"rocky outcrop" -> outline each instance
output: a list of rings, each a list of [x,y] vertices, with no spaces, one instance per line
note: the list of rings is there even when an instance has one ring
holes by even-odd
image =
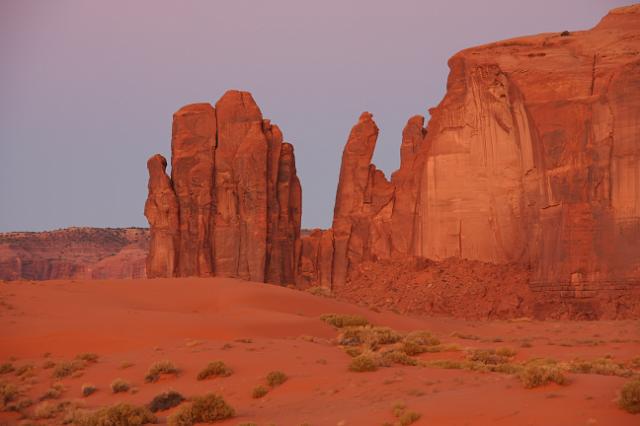
[[[52,231],[40,232],[18,232],[0,233],[0,280],[43,280],[66,279],[100,279],[145,278],[145,262],[149,240],[149,233],[147,229],[137,228],[69,228]]]
[[[497,264],[519,264],[531,269],[530,287],[536,291],[592,295],[605,290],[634,291],[640,288],[640,101],[640,5],[613,10],[593,30],[571,33],[554,33],[514,39],[465,50],[451,58],[447,92],[441,103],[430,111],[431,118],[425,130],[422,116],[411,117],[403,133],[400,168],[389,181],[370,163],[378,130],[367,112],[352,131],[344,151],[334,211],[331,286],[343,286],[357,266],[368,261],[411,257],[443,260],[451,257]],[[317,273],[327,261],[316,257],[317,250],[302,251],[301,270]],[[314,246],[312,242],[303,241],[303,247]]]
[[[301,187],[296,172],[293,146],[285,142],[279,128],[263,118],[260,109],[248,92],[228,91],[214,106],[204,103],[185,106],[174,114],[172,141],[171,178],[163,171],[167,161],[158,154],[149,160],[149,194],[145,208],[145,214],[151,226],[151,243],[147,265],[149,277],[198,276],[225,276],[276,283],[293,283],[296,275],[296,252],[300,250]]]

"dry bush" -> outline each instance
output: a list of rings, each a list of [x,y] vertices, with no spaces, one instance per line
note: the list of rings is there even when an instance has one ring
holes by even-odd
[[[359,347],[355,347],[349,346],[347,347],[345,347],[344,350],[346,354],[353,358],[354,357],[361,355],[363,353],[363,349]]]
[[[175,413],[168,418],[168,426],[191,426],[197,423],[211,423],[219,420],[223,420],[235,416],[235,410],[225,402],[223,398],[214,394],[208,394],[204,396],[195,398],[188,404],[184,405]]]
[[[628,382],[623,386],[618,403],[620,407],[628,412],[633,414],[640,413],[640,379],[637,378]]]
[[[625,367],[622,363],[618,363],[608,358],[599,358],[592,360],[574,360],[569,364],[570,372],[584,374],[593,374],[625,377],[629,377],[634,373]]]
[[[94,363],[98,361],[99,356],[97,354],[93,353],[81,353],[76,356],[76,360],[77,360]]]
[[[252,392],[252,398],[257,399],[261,398],[266,395],[269,391],[267,387],[260,385],[256,387],[255,387]]]
[[[274,371],[271,371],[266,377],[267,384],[271,387],[275,387],[280,385],[287,381],[288,380],[288,376],[284,373],[281,371],[276,371],[278,370]]]
[[[27,373],[32,373],[35,368],[33,364],[25,364],[15,369],[15,372],[16,376],[24,376],[29,374]]]
[[[533,363],[524,367],[518,376],[525,388],[533,388],[545,385],[553,382],[562,385],[568,384],[568,382],[562,370],[558,365],[539,363]]]
[[[56,399],[60,398],[65,389],[64,385],[62,383],[59,382],[55,383],[40,397],[40,401],[42,401],[48,399]]]
[[[344,327],[338,337],[339,344],[347,346],[352,346],[365,345],[372,349],[376,349],[381,345],[393,344],[401,340],[402,337],[399,333],[392,329],[387,327],[375,327],[369,325],[365,326],[354,326]]]
[[[118,378],[112,382],[110,386],[113,393],[117,393],[126,392],[130,389],[130,384],[126,381],[122,379]]]
[[[516,352],[511,349],[505,348],[496,350],[494,349],[476,349],[472,350],[468,353],[467,358],[469,361],[478,362],[485,365],[495,365],[504,364],[509,362],[510,357],[514,356]]]
[[[183,402],[185,399],[181,394],[173,390],[169,390],[158,395],[153,398],[149,405],[149,409],[154,413],[161,411],[167,410],[176,406]]]
[[[393,414],[398,420],[397,424],[401,426],[407,426],[413,424],[421,418],[421,414],[413,411],[408,411],[406,406],[403,404],[397,404],[393,407],[392,412]]]
[[[434,347],[440,344],[440,340],[427,331],[413,331],[406,335],[402,340],[401,350],[409,356],[417,355],[428,351],[430,347]]]
[[[230,376],[233,372],[233,370],[227,366],[224,362],[220,361],[215,361],[208,364],[197,376],[197,380],[204,380],[210,377],[225,377]]]
[[[349,370],[356,372],[364,372],[377,371],[379,364],[379,360],[375,353],[368,352],[360,355],[352,359],[351,363],[349,365]]]
[[[19,394],[19,390],[14,384],[6,382],[0,382],[0,401],[1,405],[0,408],[5,409],[9,403],[13,402],[18,398]]]
[[[70,402],[59,402],[45,401],[38,404],[35,408],[33,414],[36,419],[51,419],[57,416],[62,413],[70,407]]]
[[[352,326],[363,326],[369,324],[369,321],[365,318],[361,316],[357,315],[338,314],[332,313],[330,314],[324,314],[320,316],[320,319],[333,326],[337,328],[340,328]]]
[[[67,377],[85,368],[85,362],[78,360],[72,361],[65,361],[60,363],[56,365],[53,371],[53,377],[58,379]]]
[[[84,383],[81,388],[81,393],[83,397],[87,397],[91,395],[97,391],[97,388],[92,384]]]
[[[480,340],[480,337],[475,335],[470,334],[466,334],[457,332],[454,332],[450,335],[453,337],[460,338],[458,339],[473,340]]]
[[[468,364],[467,362],[455,360],[439,359],[441,360],[436,360],[422,361],[422,366],[447,369],[465,369]]]
[[[161,375],[166,374],[171,374],[176,375],[180,372],[171,361],[167,360],[163,360],[155,363],[151,365],[145,377],[145,382],[150,383],[155,382],[159,379]]]
[[[54,361],[50,360],[46,360],[42,365],[42,369],[50,369],[52,368],[56,365]]]
[[[415,366],[419,363],[413,358],[409,356],[404,352],[396,350],[389,350],[381,353],[381,364],[385,366],[389,366],[393,364],[397,364],[411,366]]]
[[[0,374],[7,374],[12,372],[15,371],[15,367],[10,363],[2,363],[4,364],[0,364]]]
[[[135,365],[135,364],[131,362],[125,361],[120,364],[120,369],[126,369],[131,367]]]
[[[146,407],[141,407],[132,405],[125,403],[121,403],[116,405],[99,409],[95,411],[81,410],[76,410],[69,416],[68,421],[76,426],[139,426],[150,423],[156,423],[157,419]]]

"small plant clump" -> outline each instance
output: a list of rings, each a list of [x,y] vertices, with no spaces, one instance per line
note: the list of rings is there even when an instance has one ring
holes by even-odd
[[[118,378],[111,383],[111,389],[113,393],[118,393],[127,392],[130,388],[130,384],[126,381],[122,379]]]
[[[64,385],[62,383],[58,382],[52,385],[40,398],[41,402],[42,400],[51,399],[56,399],[60,398],[65,389]]]
[[[85,362],[78,360],[73,361],[67,361],[57,364],[53,370],[53,377],[59,379],[67,377],[85,368]]]
[[[77,360],[94,363],[98,361],[99,356],[97,354],[93,353],[81,353],[76,356]]]
[[[197,423],[209,423],[233,417],[235,414],[235,410],[225,402],[223,398],[215,394],[208,394],[203,396],[194,398],[190,403],[183,406],[175,413],[168,418],[168,426],[191,426]]]
[[[42,369],[50,369],[52,368],[56,365],[54,361],[50,360],[46,360],[42,365]]]
[[[254,388],[252,392],[252,398],[257,399],[264,397],[268,392],[269,391],[267,387],[260,385]]]
[[[25,364],[15,369],[15,372],[16,376],[23,376],[27,374],[27,373],[31,373],[34,369],[35,368],[33,364]]]
[[[566,378],[559,366],[552,364],[533,363],[524,367],[524,369],[520,372],[519,377],[525,388],[533,388],[545,385],[553,382],[560,385],[564,385],[568,383]]]
[[[393,364],[397,364],[410,366],[414,366],[418,365],[418,361],[409,356],[404,352],[396,350],[389,350],[381,353],[381,363],[385,366],[389,366]]]
[[[125,403],[121,403],[116,405],[99,409],[95,411],[81,410],[75,410],[70,416],[68,420],[75,426],[114,426],[118,425],[127,426],[140,426],[149,423],[156,423],[157,419],[149,409],[145,407],[136,406]]]
[[[379,363],[378,357],[374,354],[369,352],[370,353],[364,353],[353,358],[349,366],[349,370],[355,372],[366,372],[377,371]]]
[[[84,383],[81,388],[81,392],[83,397],[87,397],[91,395],[97,391],[97,388],[92,384]]]
[[[227,366],[224,362],[220,361],[215,361],[208,364],[197,376],[197,380],[203,380],[207,379],[211,377],[225,377],[230,376],[233,372],[233,370]]]
[[[403,352],[410,356],[417,355],[428,351],[430,347],[438,346],[440,343],[439,339],[426,331],[415,331],[406,335],[403,339],[401,348]]]
[[[0,382],[0,408],[4,409],[10,403],[16,400],[19,395],[19,391],[17,387],[13,384],[6,382]]]
[[[272,388],[278,386],[282,384],[288,380],[288,376],[284,373],[281,371],[276,371],[271,371],[266,377],[267,384]]]
[[[167,410],[176,406],[183,402],[185,399],[181,394],[173,390],[169,390],[158,395],[153,398],[149,405],[150,411],[154,413],[161,411]]]
[[[406,406],[403,404],[396,404],[392,409],[393,414],[398,420],[397,424],[401,426],[409,426],[417,421],[421,418],[421,414],[413,411],[408,411]]]
[[[640,379],[637,378],[626,383],[623,387],[621,391],[620,397],[618,401],[618,405],[623,409],[628,412],[634,414],[640,413]]]
[[[375,350],[381,345],[393,344],[401,340],[402,337],[399,333],[392,329],[387,327],[375,327],[368,325],[364,326],[350,326],[344,327],[339,336],[338,341],[340,345],[351,346],[365,345],[371,349]]]
[[[478,362],[485,365],[494,365],[504,364],[508,362],[516,353],[515,351],[509,348],[503,348],[499,349],[479,349],[471,350],[466,358],[471,361]]]
[[[339,314],[332,313],[330,314],[324,314],[320,316],[321,320],[337,328],[340,328],[352,326],[361,326],[368,325],[369,321],[365,318],[361,316],[357,315]]]
[[[12,372],[15,371],[15,367],[10,363],[2,363],[4,364],[0,364],[0,374],[7,374]]]
[[[592,360],[575,360],[571,362],[569,367],[572,373],[605,375],[625,377],[632,376],[633,372],[625,367],[623,364],[615,362],[608,358],[599,358]]]
[[[165,360],[154,363],[151,365],[145,377],[145,382],[149,383],[156,382],[162,375],[169,374],[178,375],[179,371],[171,361]]]

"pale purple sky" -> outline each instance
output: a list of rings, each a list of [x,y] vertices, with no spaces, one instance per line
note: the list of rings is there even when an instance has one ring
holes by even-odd
[[[381,130],[374,162],[389,175],[398,167],[401,131],[408,118],[438,104],[445,91],[448,58],[460,49],[515,36],[552,31],[589,29],[610,9],[633,2],[608,0],[376,1],[238,1],[164,1],[160,0],[58,1],[1,0],[0,11],[0,230],[40,230],[71,226],[147,226],[143,213],[147,182],[146,159],[154,153],[170,154],[171,114],[185,103],[214,102],[229,88],[251,91],[266,117],[278,124],[295,148],[298,171],[303,187],[303,227],[327,227],[331,221],[341,153],[350,129],[362,111],[371,111]]]

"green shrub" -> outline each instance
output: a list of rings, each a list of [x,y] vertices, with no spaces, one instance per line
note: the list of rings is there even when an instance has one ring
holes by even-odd
[[[257,399],[261,398],[264,396],[268,393],[268,388],[264,386],[258,385],[260,386],[255,387],[252,392],[252,398]]]
[[[235,410],[225,402],[223,398],[214,394],[209,394],[204,396],[194,398],[192,402],[183,406],[175,413],[168,418],[168,426],[191,426],[197,423],[211,423],[215,421],[229,418],[235,416]]]
[[[168,360],[164,360],[155,363],[151,365],[145,377],[145,382],[150,383],[155,382],[159,379],[161,375],[165,374],[169,374],[178,375],[179,371],[172,362]]]
[[[635,379],[628,382],[623,386],[618,403],[620,407],[628,412],[633,414],[640,413],[640,379]]]
[[[130,384],[126,381],[120,378],[115,380],[111,383],[111,389],[113,393],[117,393],[126,392],[130,389]]]
[[[533,388],[545,385],[552,382],[562,385],[566,384],[567,380],[561,369],[558,366],[550,364],[532,364],[524,367],[522,371],[520,372],[519,377],[525,388]]]
[[[155,413],[159,411],[163,411],[177,406],[186,399],[179,393],[173,390],[169,390],[158,395],[153,398],[149,405],[149,408],[151,412]]]
[[[72,413],[69,420],[76,426],[139,426],[150,423],[156,423],[157,419],[146,407],[141,407],[132,405],[125,403],[121,403],[116,405],[99,409],[95,411],[77,410]]]
[[[272,371],[267,375],[266,379],[269,386],[272,387],[278,386],[282,384],[288,380],[288,378],[286,374],[280,371]]]
[[[349,326],[363,326],[369,324],[368,320],[361,316],[357,315],[337,314],[333,313],[331,314],[324,314],[320,316],[320,319],[337,328],[341,328]]]
[[[227,366],[224,362],[220,361],[216,361],[208,364],[197,376],[197,380],[204,380],[210,377],[225,377],[230,376],[233,372],[233,370]]]

